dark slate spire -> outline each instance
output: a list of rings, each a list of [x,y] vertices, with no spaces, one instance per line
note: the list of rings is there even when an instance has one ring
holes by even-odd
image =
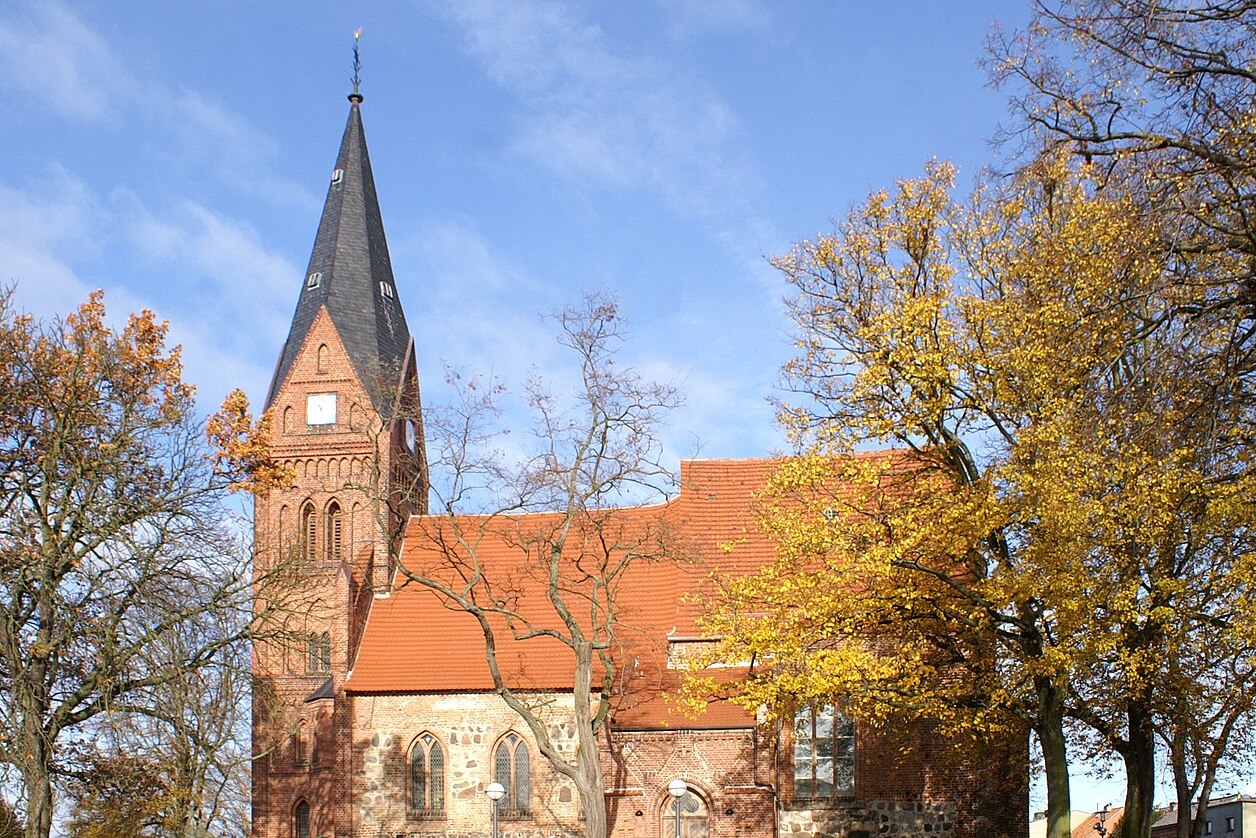
[[[384,417],[389,417],[411,341],[394,280],[360,114],[361,95],[356,91],[349,96],[351,108],[291,328],[275,370],[265,405],[270,407],[320,309],[325,305],[364,385],[369,389],[376,410]]]

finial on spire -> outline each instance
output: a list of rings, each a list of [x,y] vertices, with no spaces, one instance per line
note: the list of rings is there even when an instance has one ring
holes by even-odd
[[[354,31],[353,62],[353,74],[352,81],[353,87],[352,92],[348,97],[351,102],[358,103],[362,102],[363,98],[359,92],[360,82],[360,74],[361,64],[359,50],[359,41],[364,29],[360,26]]]

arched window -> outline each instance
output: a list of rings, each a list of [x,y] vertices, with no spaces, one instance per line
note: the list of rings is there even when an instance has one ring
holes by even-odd
[[[707,806],[701,796],[691,788],[678,798],[668,795],[662,811],[660,838],[707,838],[709,830],[709,815]]]
[[[301,549],[301,555],[304,560],[312,563],[316,555],[316,516],[314,507],[312,503],[308,503],[302,508],[301,517],[301,526],[300,530],[302,542]]]
[[[327,509],[327,555],[329,560],[338,561],[342,554],[342,535],[343,517],[340,505],[332,500]]]
[[[530,758],[527,745],[521,737],[512,732],[506,735],[497,746],[494,761],[494,779],[505,788],[507,794],[498,802],[498,813],[500,817],[526,817],[530,807]]]
[[[443,750],[437,740],[430,734],[424,733],[415,742],[410,752],[409,807],[413,814],[431,816],[442,815],[444,811],[445,764]]]
[[[795,714],[793,729],[793,790],[795,798],[818,799],[848,796],[854,793],[855,779],[855,730],[853,721],[831,705],[816,705],[803,708]]]
[[[328,372],[328,348],[325,344],[321,344],[318,348],[317,353],[317,372],[323,374]]]
[[[294,810],[293,817],[293,834],[294,838],[310,838],[310,809],[309,804],[303,800],[298,802]]]
[[[286,433],[292,429],[292,406],[285,406],[282,413],[282,423],[281,427],[283,432]]]
[[[324,632],[320,635],[311,635],[308,639],[308,650],[307,673],[312,674],[318,674],[330,671],[330,637],[329,632]]]

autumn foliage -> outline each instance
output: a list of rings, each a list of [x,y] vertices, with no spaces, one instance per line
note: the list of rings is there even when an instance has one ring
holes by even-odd
[[[76,772],[98,725],[129,715],[148,715],[150,731],[164,728],[171,717],[158,703],[164,689],[234,653],[255,624],[246,616],[253,583],[247,555],[229,524],[222,501],[229,486],[275,476],[266,454],[265,422],[253,426],[241,398],[233,396],[213,424],[225,450],[210,452],[190,387],[183,379],[179,347],[167,347],[167,326],[146,311],[130,316],[120,329],[109,325],[100,291],[62,320],[45,324],[10,310],[8,294],[0,296],[0,757],[21,780],[27,838],[46,838],[52,825],[54,779]],[[166,816],[182,822],[196,821],[198,802]]]
[[[983,737],[1023,725],[1036,732],[1046,763],[1050,811],[1067,814],[1068,743],[1074,730],[1090,731],[1079,741],[1123,758],[1132,787],[1126,811],[1150,811],[1157,733],[1174,725],[1166,704],[1188,692],[1204,703],[1232,695],[1234,681],[1198,693],[1203,645],[1240,666],[1252,647],[1251,599],[1256,578],[1252,530],[1251,432],[1240,380],[1228,374],[1229,348],[1244,315],[1233,307],[1186,311],[1159,240],[1163,221],[1126,193],[1105,189],[1094,166],[1057,153],[1044,156],[1011,182],[978,189],[970,199],[955,198],[952,168],[941,163],[858,206],[834,233],[800,245],[775,262],[791,285],[798,354],[785,368],[780,418],[803,455],[780,469],[763,500],[761,525],[781,543],[780,561],[756,577],[732,581],[707,623],[710,634],[724,638],[719,658],[772,662],[741,693],[748,706],[788,707],[811,696],[840,701],[865,719],[924,714],[955,733]],[[855,456],[871,445],[902,448],[894,457]]]

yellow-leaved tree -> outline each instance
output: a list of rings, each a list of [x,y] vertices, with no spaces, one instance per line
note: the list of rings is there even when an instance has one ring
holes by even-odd
[[[1014,179],[957,202],[951,166],[934,162],[924,176],[872,195],[831,234],[802,244],[775,262],[793,288],[788,308],[796,326],[798,355],[783,370],[789,398],[778,413],[801,453],[782,467],[763,496],[761,525],[780,542],[778,563],[753,577],[729,581],[706,626],[720,642],[719,659],[770,663],[740,690],[746,705],[785,708],[811,698],[840,701],[855,715],[880,721],[901,714],[935,719],[949,732],[980,737],[1028,728],[1035,733],[1045,764],[1049,837],[1068,836],[1069,732],[1084,725],[1083,744],[1119,754],[1129,777],[1123,835],[1146,835],[1150,823],[1159,701],[1174,694],[1170,663],[1199,670],[1201,641],[1220,633],[1234,661],[1251,652],[1251,622],[1242,611],[1252,586],[1250,449],[1237,382],[1226,383],[1224,354],[1240,313],[1225,308],[1179,321],[1154,218],[1117,192],[1101,188],[1089,166],[1047,155]],[[896,454],[853,456],[870,447],[889,445]],[[1218,693],[1182,672],[1208,701]]]

